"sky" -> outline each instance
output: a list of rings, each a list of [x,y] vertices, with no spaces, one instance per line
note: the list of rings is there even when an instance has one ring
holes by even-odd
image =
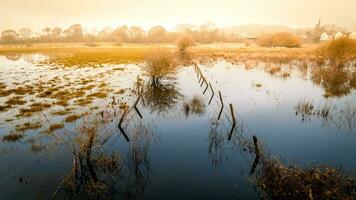
[[[356,30],[356,0],[213,0],[97,0],[0,0],[0,29],[10,28],[15,29],[26,27],[36,30],[40,30],[46,26],[52,27],[56,26],[65,27],[75,23],[79,23],[88,28],[110,26],[115,27],[122,24],[133,25],[137,25],[147,28],[154,25],[162,25],[169,29],[180,23],[201,24],[208,22],[214,22],[220,27],[226,26],[247,24],[251,23],[285,25],[292,27],[310,27],[315,25],[320,18],[323,24],[335,24]]]

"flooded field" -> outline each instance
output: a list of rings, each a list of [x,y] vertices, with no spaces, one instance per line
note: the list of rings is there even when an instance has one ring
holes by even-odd
[[[354,153],[356,149],[356,76],[355,63],[351,62],[344,68],[321,68],[313,62],[293,61],[282,63],[252,60],[232,61],[228,58],[186,63],[178,68],[170,78],[157,82],[147,77],[146,63],[142,61],[137,64],[101,64],[97,66],[71,66],[47,62],[52,58],[44,54],[14,54],[10,56],[0,56],[0,199],[111,199],[260,199],[260,189],[256,183],[261,166],[259,152],[275,157],[284,164],[305,167],[317,165],[324,165],[343,170],[348,177],[356,178],[356,161]]]

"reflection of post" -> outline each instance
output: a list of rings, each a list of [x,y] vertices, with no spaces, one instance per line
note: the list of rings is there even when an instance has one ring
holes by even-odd
[[[208,105],[210,105],[211,102],[214,96],[214,94],[215,94],[213,89],[210,83],[209,84],[209,85],[211,89],[212,95],[209,101]]]
[[[118,126],[119,129],[127,141],[128,142],[129,142],[129,138],[121,126],[123,122],[125,116],[127,112],[127,111],[126,109],[120,119]]]
[[[253,134],[253,138],[255,153],[255,158],[249,174],[250,175],[252,175],[255,171],[260,159],[260,150],[259,150],[257,137],[254,135]]]
[[[202,75],[202,81],[200,86],[202,87],[203,85],[206,81],[205,77],[204,77],[202,73],[201,77]]]
[[[208,88],[210,83],[206,82],[206,87],[203,93],[204,94],[205,94]]]
[[[236,121],[234,113],[233,106],[234,105],[230,104],[230,108],[232,119],[233,124],[231,129],[230,132],[228,139],[229,141],[231,139],[233,131],[236,125]]]
[[[257,157],[257,155],[260,156],[260,151],[258,145],[257,137],[254,135],[253,134],[253,138],[255,153]]]
[[[140,96],[138,96],[138,97],[133,107],[134,107],[135,111],[137,112],[141,119],[143,118],[137,107],[137,105],[140,99]]]
[[[218,119],[219,121],[224,107],[224,105],[221,93],[219,90],[219,95],[221,104],[221,108],[218,116]]]
[[[250,176],[253,175],[259,162],[260,158],[260,156],[258,155],[256,155],[252,166],[250,170],[249,176],[250,174]]]

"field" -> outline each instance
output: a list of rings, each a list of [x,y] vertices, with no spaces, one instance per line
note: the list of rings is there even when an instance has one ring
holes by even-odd
[[[0,45],[0,173],[1,197],[8,199],[40,198],[51,199],[89,198],[100,199],[110,198],[153,199],[158,195],[162,198],[169,198],[172,193],[183,199],[195,195],[206,199],[219,193],[219,199],[261,199],[353,199],[356,193],[355,176],[356,162],[354,158],[356,130],[356,55],[351,51],[336,62],[320,53],[320,44],[306,44],[299,48],[245,46],[244,44],[228,43],[197,44],[186,49],[179,49],[173,44],[126,44],[98,43],[94,44],[74,43],[47,43],[49,44]],[[195,188],[194,192],[183,188]],[[22,192],[15,193],[20,187]]]

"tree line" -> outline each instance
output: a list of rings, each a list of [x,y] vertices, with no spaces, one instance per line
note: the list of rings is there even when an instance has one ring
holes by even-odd
[[[241,37],[237,34],[226,33],[226,32],[218,28],[212,22],[198,26],[186,24],[177,25],[173,31],[168,31],[162,26],[155,26],[146,31],[141,26],[129,26],[123,25],[116,28],[106,27],[99,31],[95,32],[89,32],[84,29],[82,25],[78,24],[74,24],[64,29],[57,27],[46,27],[39,33],[34,32],[28,28],[22,28],[17,31],[10,29],[2,31],[0,42],[9,44],[14,43],[40,43],[63,42],[104,42],[127,43],[169,43],[174,42],[179,38],[186,35],[196,42],[202,43],[223,42],[237,42],[241,41]]]

